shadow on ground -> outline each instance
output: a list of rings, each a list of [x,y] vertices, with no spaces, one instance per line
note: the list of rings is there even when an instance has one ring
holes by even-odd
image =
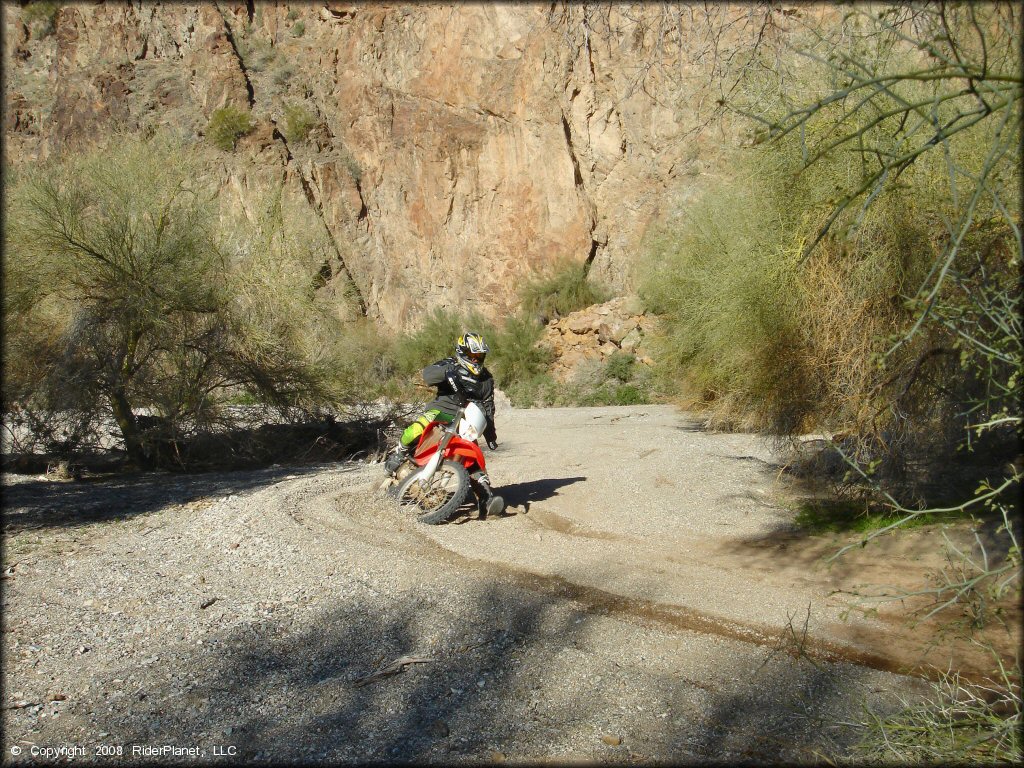
[[[520,512],[528,513],[532,504],[539,501],[544,501],[557,495],[559,489],[575,482],[586,480],[585,476],[572,478],[548,479],[513,484],[495,488],[494,492],[505,501],[505,509],[500,513],[486,516],[482,521],[479,517],[475,497],[469,500],[443,524],[463,525],[469,523],[501,521],[514,517]]]
[[[876,531],[903,517],[879,505],[868,509],[864,502],[824,495],[819,477],[788,477],[789,490],[795,498],[794,509],[769,530],[754,536],[737,538],[722,546],[731,554],[741,551],[751,572],[778,573],[782,567],[817,580],[849,608],[851,615],[866,614],[883,623],[886,629],[849,629],[850,639],[869,648],[887,644],[889,657],[900,660],[900,668],[931,676],[951,665],[967,677],[978,681],[991,674],[996,663],[989,646],[1011,661],[1020,638],[1020,607],[1013,593],[993,600],[984,581],[976,592],[965,591],[952,603],[930,615],[954,595],[952,588],[939,595],[935,587],[980,575],[982,563],[995,570],[1006,563],[1016,541],[1021,541],[1024,522],[1018,512],[1010,517],[1013,536],[1008,535],[1001,513],[984,509],[974,514],[935,515],[878,536]],[[759,470],[767,483],[777,478],[776,467],[762,462]],[[765,503],[755,495],[737,494],[734,499]]]
[[[401,556],[388,564],[399,587],[382,594],[379,582],[352,579],[340,587],[325,587],[313,603],[271,606],[260,618],[238,622],[234,616],[253,607],[223,601],[209,612],[184,617],[206,627],[197,646],[195,633],[168,624],[160,638],[101,672],[83,670],[75,683],[89,683],[41,733],[55,744],[74,742],[73,722],[81,723],[88,737],[125,745],[194,744],[207,749],[206,760],[234,763],[492,762],[495,752],[517,761],[631,762],[638,760],[714,763],[821,762],[821,755],[841,751],[858,734],[837,724],[856,717],[863,693],[891,678],[851,664],[819,664],[693,632],[653,630],[609,615],[608,607],[565,592],[543,592],[485,570],[443,568],[406,571]],[[105,493],[95,498],[98,483],[23,482],[5,490],[7,531],[72,525],[142,514],[170,504],[245,492],[324,467],[304,467],[209,475],[150,475],[104,481]],[[524,482],[498,489],[521,504],[548,499],[583,476]],[[428,660],[369,683],[366,678],[406,655]]]
[[[879,503],[871,504],[851,486],[843,486],[840,482],[848,467],[824,441],[815,441],[821,445],[814,449],[803,448],[806,454],[792,464],[777,464],[749,456],[724,456],[720,458],[744,462],[756,468],[763,481],[769,484],[782,480],[793,505],[792,514],[767,533],[738,542],[764,556],[781,553],[787,560],[802,559],[807,568],[821,565],[821,543],[830,541],[833,545],[832,555],[844,544],[866,536],[907,516]],[[972,509],[924,515],[916,524],[934,526],[938,547],[942,548],[940,529],[949,523],[972,527],[989,562],[1003,562],[1013,545],[1013,539],[1006,534],[1002,514],[976,504]],[[979,477],[1003,469],[1003,464],[981,461],[972,466],[972,472],[942,488],[945,495],[954,484],[961,489],[950,498],[941,495],[933,506],[954,505],[973,496]],[[1013,488],[1003,496],[1006,504],[1014,510],[1010,517],[1016,539],[1020,542],[1024,527],[1017,488]],[[764,505],[768,502],[762,496],[748,492],[725,497]],[[841,558],[829,566],[840,573],[844,565]],[[901,530],[911,530],[913,523]]]
[[[848,665],[822,666],[783,657],[745,673],[733,668],[692,681],[662,669],[658,673],[626,646],[615,657],[587,655],[589,624],[595,617],[565,601],[492,583],[480,585],[471,601],[438,602],[427,589],[395,600],[389,610],[352,598],[296,631],[288,619],[251,624],[206,642],[204,651],[186,648],[167,673],[195,680],[187,690],[147,691],[145,698],[123,702],[89,726],[126,745],[174,743],[237,745],[235,760],[278,762],[493,762],[495,752],[514,760],[576,759],[599,762],[645,759],[723,763],[816,762],[854,737],[836,724],[857,711],[861,686],[878,673]],[[403,672],[360,686],[374,671],[404,656],[431,660],[406,666]],[[622,740],[609,745],[606,735]]]
[[[274,483],[285,478],[322,472],[324,465],[298,467],[277,467],[261,470],[187,475],[160,473],[123,474],[81,481],[24,480],[4,487],[3,502],[3,526],[6,535],[48,528],[68,528],[102,522],[131,519],[170,506],[187,504],[204,499],[251,491]]]
[[[578,482],[584,481],[588,478],[582,476],[562,478],[552,478],[512,484],[499,487],[494,490],[505,499],[507,505],[526,508],[530,505],[538,502],[545,501],[557,495],[560,489]]]

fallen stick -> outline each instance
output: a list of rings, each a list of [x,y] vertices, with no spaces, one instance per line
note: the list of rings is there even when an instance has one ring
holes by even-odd
[[[418,663],[428,663],[434,660],[429,657],[403,656],[388,664],[383,668],[362,678],[357,679],[354,684],[355,687],[361,687],[376,681],[385,677],[394,675],[402,672],[407,665]]]
[[[3,707],[3,709],[8,710],[15,710],[35,706],[36,704],[35,702],[23,701],[15,702],[9,705]]]

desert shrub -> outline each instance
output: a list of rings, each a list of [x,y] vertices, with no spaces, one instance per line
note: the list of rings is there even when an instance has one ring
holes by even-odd
[[[333,256],[333,248],[325,227],[300,196],[289,197],[280,188],[268,190],[263,197],[263,208],[257,221],[233,232],[231,242],[235,265],[229,274],[231,295],[235,358],[255,372],[260,371],[278,383],[274,393],[259,393],[274,405],[314,408],[321,403],[342,401],[347,393],[348,381],[335,375],[339,359],[338,339],[345,335],[334,312],[319,299],[314,289],[314,277],[325,262]]]
[[[539,344],[543,327],[533,319],[520,314],[508,317],[502,325],[493,332],[489,344],[492,350],[488,363],[501,383],[502,387],[509,387],[535,378],[545,372],[552,359],[552,352]]]
[[[416,377],[421,369],[439,359],[453,355],[455,341],[465,330],[481,333],[487,340],[492,336],[493,326],[478,315],[438,308],[427,314],[419,328],[399,338],[395,347],[395,360],[396,374]]]
[[[499,386],[505,391],[514,406],[521,407],[632,405],[648,403],[657,398],[655,382],[648,368],[637,364],[635,356],[626,352],[616,352],[604,360],[593,360],[581,363],[567,381],[556,381],[549,370],[554,352],[540,342],[543,328],[535,318],[519,313],[510,317],[494,331],[490,365]]]
[[[249,111],[241,109],[233,105],[228,105],[224,107],[214,111],[206,129],[206,135],[213,145],[224,151],[233,151],[239,138],[251,132],[256,125]]]
[[[303,36],[305,31],[305,23],[301,20],[294,22],[291,31],[292,36],[299,38]]]
[[[647,394],[639,387],[633,384],[624,384],[615,388],[614,399],[616,405],[632,405],[645,404],[649,402]]]
[[[619,405],[633,405],[650,403],[655,398],[654,383],[646,366],[638,365],[636,358],[631,352],[617,351],[610,354],[603,366],[602,376],[610,393],[610,404]]]
[[[851,213],[808,254],[805,247],[831,213],[836,191],[860,179],[860,160],[853,154],[805,168],[795,137],[756,148],[733,159],[734,182],[707,192],[702,199],[652,238],[641,271],[641,292],[654,310],[663,314],[663,337],[657,353],[667,380],[674,375],[684,396],[707,405],[717,425],[756,428],[780,435],[819,429],[870,434],[891,444],[895,437],[912,442],[907,421],[887,407],[897,395],[900,413],[915,415],[917,437],[955,430],[954,403],[967,396],[971,383],[961,378],[946,332],[932,326],[923,329],[893,354],[886,356],[894,338],[911,328],[917,315],[912,299],[936,261],[941,246],[940,199],[928,196],[933,177],[944,172],[937,164],[924,162],[904,175],[918,182],[913,192],[903,187],[880,190],[872,207]],[[980,226],[968,242],[997,253],[1000,234]],[[956,270],[969,270],[974,255],[962,248]],[[1005,275],[1010,263],[988,265]],[[878,366],[885,356],[886,372]]]
[[[364,319],[348,325],[345,334],[339,336],[334,342],[336,362],[333,375],[337,381],[345,383],[342,401],[351,405],[383,400],[393,408],[401,408],[403,404],[418,402],[424,400],[424,392],[416,385],[421,383],[416,376],[419,370],[402,369],[399,364],[398,354],[399,340],[382,335],[380,327],[370,320]],[[419,368],[434,362],[435,358],[419,362]]]
[[[281,127],[282,133],[289,143],[297,143],[305,140],[316,123],[316,119],[310,112],[300,105],[287,105],[284,109],[283,118]]]
[[[78,432],[80,445],[96,437],[102,416],[114,419],[130,458],[143,465],[157,461],[142,421],[145,410],[161,419],[163,440],[210,430],[232,420],[223,407],[229,398],[245,392],[280,408],[306,408],[333,401],[327,340],[338,334],[327,327],[329,318],[312,305],[308,258],[323,260],[308,236],[309,223],[295,223],[296,239],[281,234],[280,215],[268,215],[242,249],[227,240],[208,203],[196,151],[160,134],[146,139],[126,134],[85,153],[24,172],[11,192],[4,249],[19,258],[4,260],[5,410],[37,415],[37,434],[60,422],[50,442]]]
[[[47,0],[36,0],[26,4],[22,10],[22,22],[29,27],[31,36],[35,39],[45,38],[53,34],[56,28],[56,17],[60,7],[60,3]]]
[[[362,175],[362,169],[355,158],[347,148],[342,147],[340,151],[342,163],[348,171],[354,181],[358,184],[361,179]]]
[[[552,351],[539,343],[544,327],[533,318],[520,313],[508,317],[494,332],[490,344],[492,351],[488,364],[495,376],[497,384],[508,395],[511,402],[518,407],[528,407],[535,404],[551,384],[546,372],[552,359]]]
[[[255,72],[262,72],[267,70],[275,61],[277,57],[277,53],[275,49],[268,44],[258,46],[254,54],[251,61],[250,69]]]
[[[912,702],[904,699],[897,714],[885,716],[869,710],[871,728],[866,732],[857,752],[860,759],[881,764],[943,764],[955,761],[975,765],[1006,765],[1018,763],[1022,754],[1021,735],[1021,699],[1020,682],[1005,671],[998,679],[979,682],[970,682],[954,672],[945,672],[924,700]]]
[[[652,396],[651,378],[645,366],[636,365],[635,357],[631,353],[619,351],[613,353],[603,361],[594,360],[579,366],[569,381],[554,392],[550,404],[562,406],[588,406],[633,405],[651,402]]]
[[[512,404],[516,407],[522,408],[545,407],[559,404],[559,395],[563,388],[549,373],[543,372],[535,376],[525,379],[516,380],[507,386],[499,379],[498,384],[508,396]]]
[[[289,21],[293,21],[299,17],[299,11],[295,8],[290,8],[286,15],[286,19]]]
[[[273,83],[278,86],[286,86],[295,73],[295,69],[291,64],[285,63],[276,68],[273,74]]]
[[[790,198],[798,198],[797,191],[774,188],[776,175],[749,170],[736,181],[710,192],[653,240],[641,271],[641,295],[662,318],[663,343],[657,344],[659,364],[675,372],[685,390],[716,406],[718,416],[760,420],[751,426],[767,426],[784,421],[800,423],[805,415],[799,405],[813,402],[815,381],[798,363],[806,353],[800,334],[800,308],[795,267],[799,254],[799,241],[793,242]]]
[[[636,358],[632,353],[621,351],[616,351],[611,353],[605,363],[605,379],[615,379],[624,383],[631,380],[636,364]]]
[[[558,265],[547,275],[538,277],[525,283],[520,292],[520,303],[522,311],[540,318],[546,323],[551,319],[566,315],[582,308],[605,301],[609,296],[609,291],[588,279],[586,264],[564,261]]]
[[[247,68],[255,72],[262,72],[268,69],[276,59],[276,50],[269,40],[257,37],[254,29],[250,27],[245,35],[238,42],[238,50]]]
[[[490,322],[478,315],[437,308],[425,317],[419,329],[382,343],[378,332],[376,336],[377,356],[374,363],[380,379],[385,382],[386,397],[412,396],[421,401],[426,394],[419,376],[421,369],[439,359],[454,355],[454,342],[464,330],[482,333],[491,350],[485,363],[494,376],[497,387],[505,391],[515,406],[525,407],[550,401],[556,388],[547,371],[552,352],[538,343],[543,329],[536,321],[521,314],[512,315],[499,323]]]

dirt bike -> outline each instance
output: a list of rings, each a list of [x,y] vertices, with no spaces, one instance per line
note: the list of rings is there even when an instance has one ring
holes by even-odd
[[[478,404],[471,403],[458,411],[450,425],[435,420],[427,425],[412,454],[395,472],[388,491],[395,496],[401,509],[412,513],[420,523],[435,525],[445,521],[464,503],[472,490],[476,495],[480,520],[504,510],[502,497],[493,495],[482,450],[476,442],[482,434],[487,418]]]

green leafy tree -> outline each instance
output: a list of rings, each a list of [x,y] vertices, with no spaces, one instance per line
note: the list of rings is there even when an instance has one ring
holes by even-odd
[[[293,338],[281,340],[285,329],[266,308],[288,294],[268,281],[252,288],[247,301],[238,301],[234,285],[236,271],[219,244],[211,199],[203,189],[194,151],[161,137],[120,136],[96,150],[23,173],[10,193],[5,247],[4,318],[10,356],[5,360],[4,411],[33,411],[44,424],[69,411],[90,416],[80,423],[96,424],[91,415],[104,413],[116,422],[128,454],[138,464],[151,464],[155,457],[146,440],[145,408],[172,431],[207,428],[218,419],[225,394],[240,390],[251,392],[264,402],[295,403],[307,395],[324,396]]]

